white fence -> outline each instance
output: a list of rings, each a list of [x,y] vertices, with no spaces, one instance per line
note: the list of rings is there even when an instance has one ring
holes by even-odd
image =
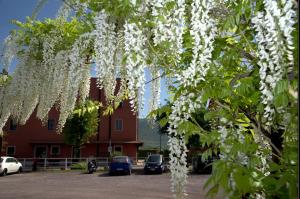
[[[44,170],[51,169],[62,169],[67,170],[71,168],[76,164],[81,164],[86,166],[88,162],[91,158],[38,158],[39,159],[29,158],[18,158],[18,161],[22,163],[23,169],[24,170],[33,170],[35,165],[37,167],[35,168],[39,170],[44,169]],[[109,158],[105,157],[101,157],[99,158],[92,158],[93,159],[95,159],[98,167],[108,167],[109,162]]]
[[[33,170],[35,165],[37,170],[58,169],[67,170],[73,168],[76,164],[80,164],[84,167],[85,166],[87,166],[88,161],[92,159],[96,160],[97,166],[106,168],[110,165],[109,164],[110,159],[108,157],[104,157],[90,158],[85,157],[83,158],[36,158],[38,159],[30,158],[18,158],[18,161],[22,163],[23,169],[24,170],[26,171]],[[140,158],[136,159],[135,157],[130,159],[134,160],[133,161],[133,164],[138,167],[140,166],[144,166],[144,163],[146,158]],[[167,158],[164,159],[167,160]]]

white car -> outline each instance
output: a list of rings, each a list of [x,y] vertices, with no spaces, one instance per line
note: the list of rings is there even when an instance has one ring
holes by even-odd
[[[5,156],[1,156],[0,159],[0,175],[2,175],[4,176],[9,173],[14,173],[18,172],[18,173],[22,172],[22,165],[16,158],[12,157]]]

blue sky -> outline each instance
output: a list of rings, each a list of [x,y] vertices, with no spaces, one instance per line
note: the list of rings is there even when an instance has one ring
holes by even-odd
[[[10,20],[14,19],[23,22],[25,21],[26,16],[31,16],[33,11],[37,4],[38,0],[0,0],[0,43],[2,44],[4,40],[8,35],[11,30],[16,28],[16,25],[10,24]],[[56,13],[62,2],[62,0],[48,0],[47,2],[37,15],[37,19],[42,20],[46,18],[51,18],[55,17]],[[146,116],[149,110],[148,106],[148,102],[150,95],[150,84],[146,85],[145,100],[145,106],[144,110],[139,113],[139,117],[143,118]],[[168,96],[167,88],[166,87],[165,81],[163,78],[161,89],[161,104],[165,104],[165,100]],[[150,81],[150,77],[148,73],[146,73],[146,81]]]

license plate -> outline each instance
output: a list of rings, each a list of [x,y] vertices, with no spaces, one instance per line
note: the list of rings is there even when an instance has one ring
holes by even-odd
[[[155,168],[151,168],[151,171],[155,171]]]
[[[117,168],[116,170],[120,171],[124,169],[122,168]]]

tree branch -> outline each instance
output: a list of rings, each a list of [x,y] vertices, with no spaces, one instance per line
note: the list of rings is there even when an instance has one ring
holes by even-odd
[[[251,71],[247,73],[241,74],[237,74],[230,82],[230,87],[233,87],[234,86],[236,81],[240,79],[245,78],[251,76],[254,71],[253,69],[252,71]]]

